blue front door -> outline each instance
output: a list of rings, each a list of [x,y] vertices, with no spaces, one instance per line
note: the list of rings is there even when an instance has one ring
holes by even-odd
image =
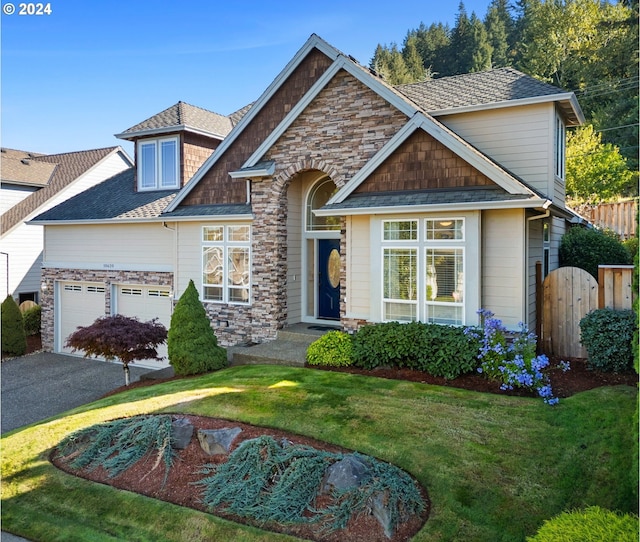
[[[338,239],[318,239],[318,317],[324,319],[340,320],[340,242]]]

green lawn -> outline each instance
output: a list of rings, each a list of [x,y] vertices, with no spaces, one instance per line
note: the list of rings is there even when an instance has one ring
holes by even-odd
[[[246,366],[227,369],[201,377],[179,380],[118,394],[2,437],[2,528],[36,541],[107,541],[292,540],[283,536],[228,522],[203,513],[82,480],[57,470],[47,461],[48,453],[68,432],[109,419],[151,412],[182,412],[230,419],[283,429],[335,443],[390,462],[413,474],[427,489],[433,504],[430,518],[414,540],[433,541],[492,541],[523,540],[534,533],[544,520],[568,509],[590,505],[626,512],[637,512],[637,476],[633,467],[636,448],[632,426],[638,391],[627,386],[600,388],[561,401],[553,408],[536,399],[507,397],[434,386],[308,369],[273,366]]]

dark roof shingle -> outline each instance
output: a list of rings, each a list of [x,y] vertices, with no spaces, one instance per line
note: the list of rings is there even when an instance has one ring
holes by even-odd
[[[100,183],[34,218],[33,221],[83,221],[117,219],[141,219],[158,217],[175,196],[177,190],[139,192],[135,191],[135,168],[132,167]]]
[[[123,139],[129,139],[134,137],[138,134],[153,131],[177,129],[183,126],[220,137],[226,136],[232,129],[233,123],[231,118],[181,101],[126,130],[117,136]]]
[[[429,80],[423,82],[400,85],[395,88],[426,111],[430,112],[472,106],[489,104],[536,97],[567,93],[564,90],[534,78],[510,67],[497,69]]]

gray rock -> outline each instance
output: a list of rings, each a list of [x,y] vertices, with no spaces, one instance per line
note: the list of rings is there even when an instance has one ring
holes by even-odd
[[[325,472],[322,488],[322,492],[326,493],[332,488],[343,490],[361,486],[364,481],[370,477],[370,468],[354,455],[347,455],[341,460],[329,466]]]
[[[393,537],[393,530],[391,526],[391,516],[387,502],[388,498],[386,492],[378,492],[372,497],[371,507],[372,513],[381,525],[383,528],[385,536],[390,539]]]
[[[188,445],[192,437],[194,431],[194,427],[187,418],[177,418],[172,421],[172,447],[175,449],[185,449]]]
[[[234,440],[242,431],[238,426],[234,428],[227,428],[216,430],[204,430],[200,429],[197,433],[200,444],[203,450],[209,455],[223,454],[227,455]]]

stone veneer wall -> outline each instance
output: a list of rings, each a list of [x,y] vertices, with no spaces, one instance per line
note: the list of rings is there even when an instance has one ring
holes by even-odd
[[[54,286],[56,281],[79,281],[105,284],[105,304],[104,315],[110,314],[111,308],[111,287],[112,283],[121,284],[154,285],[173,287],[173,274],[166,272],[145,272],[102,270],[86,270],[51,268],[43,268],[42,273],[42,282],[47,286],[42,292],[41,300],[42,312],[42,345],[45,350],[52,351],[54,347]]]

